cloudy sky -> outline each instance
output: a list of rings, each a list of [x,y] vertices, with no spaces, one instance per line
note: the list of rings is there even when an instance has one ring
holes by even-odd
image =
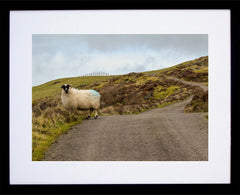
[[[105,72],[111,74],[125,74],[131,72],[140,72],[160,69],[178,64],[185,61],[208,55],[208,35],[202,35],[139,35],[122,34],[120,35],[32,35],[32,85],[35,86],[56,79],[60,78],[80,76],[84,74],[95,72]]]

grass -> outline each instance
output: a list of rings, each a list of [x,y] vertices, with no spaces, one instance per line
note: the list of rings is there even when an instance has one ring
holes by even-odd
[[[48,97],[42,98],[34,102],[32,106],[32,160],[34,161],[41,160],[44,156],[44,154],[51,144],[56,140],[57,136],[64,133],[68,130],[74,125],[81,122],[86,116],[85,112],[67,110],[61,105],[60,95],[54,97]]]
[[[87,76],[85,77],[78,77],[64,78],[55,80],[45,83],[41,85],[35,86],[32,89],[32,100],[34,100],[45,97],[50,97],[58,95],[61,91],[60,87],[64,84],[69,83],[71,83],[73,87],[78,88],[83,88],[88,85],[92,83],[103,81],[106,81],[112,78],[112,76]]]
[[[32,134],[32,141],[33,139],[32,145],[33,151],[32,155],[32,159],[33,161],[37,161],[41,160],[44,156],[45,151],[50,147],[52,143],[54,143],[58,135],[60,135],[66,132],[73,126],[79,123],[80,123],[83,118],[84,117],[82,117],[77,120],[73,122],[62,124],[61,123],[57,124],[54,127],[48,124],[50,124],[49,122],[45,122],[45,128],[44,128],[40,131],[33,127]],[[44,133],[44,131],[48,131],[48,133]]]
[[[161,87],[163,86],[157,86],[153,92],[153,98],[158,99],[162,99],[167,97],[175,93],[176,93],[176,91],[180,88],[174,85],[173,85],[167,88]]]

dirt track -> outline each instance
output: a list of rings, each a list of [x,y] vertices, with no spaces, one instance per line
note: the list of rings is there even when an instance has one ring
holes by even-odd
[[[208,89],[208,86],[205,86],[196,82],[185,81],[177,78],[168,76],[167,78],[170,79],[184,83],[190,85],[192,85],[200,87],[205,91],[209,90]]]
[[[192,96],[185,101],[161,108],[150,110],[137,115],[125,115],[101,116],[97,119],[84,120],[81,124],[75,126],[66,134],[60,136],[54,144],[47,151],[43,160],[50,161],[208,161],[208,121],[204,118],[202,113],[183,113],[185,105],[190,103]]]

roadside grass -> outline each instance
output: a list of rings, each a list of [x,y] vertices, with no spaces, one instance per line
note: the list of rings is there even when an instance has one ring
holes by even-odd
[[[184,110],[185,113],[200,112],[208,112],[208,91],[203,91],[194,95],[191,102],[187,105],[186,106]]]
[[[40,128],[34,128],[33,126],[32,133],[32,149],[33,147],[32,156],[32,160],[34,161],[38,161],[44,158],[44,154],[51,145],[53,143],[54,143],[58,135],[64,134],[65,133],[73,126],[81,122],[82,118],[82,117],[75,121],[74,122],[62,124],[60,123],[53,126],[50,125],[50,123],[45,122],[45,128],[42,128],[40,131]],[[44,131],[46,132],[48,133],[44,133]]]
[[[32,160],[35,161],[41,160],[44,156],[44,154],[51,144],[55,142],[57,136],[66,132],[74,125],[79,123],[86,117],[86,113],[78,111],[70,110],[65,109],[61,104],[60,95],[54,97],[46,97],[40,99],[32,105]]]

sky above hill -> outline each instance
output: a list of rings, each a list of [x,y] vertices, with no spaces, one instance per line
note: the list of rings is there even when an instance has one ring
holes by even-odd
[[[166,35],[160,34],[150,34],[146,35],[136,34],[131,34],[102,35],[98,34],[84,35],[39,35],[32,35],[32,85],[34,86],[45,83],[52,80],[60,78],[81,76],[88,73],[97,72],[103,72],[115,75],[116,74],[125,74],[131,72],[140,72],[160,69],[172,66],[188,60],[193,60],[200,57],[208,55],[208,35],[193,34],[184,35],[170,34]]]

